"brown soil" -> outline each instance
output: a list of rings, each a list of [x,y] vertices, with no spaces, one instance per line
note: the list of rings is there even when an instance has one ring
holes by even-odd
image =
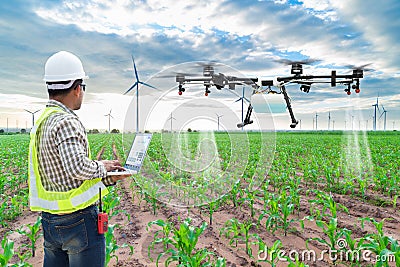
[[[110,224],[117,224],[121,226],[115,230],[115,236],[119,245],[128,244],[134,246],[134,252],[132,256],[128,247],[117,250],[118,262],[113,258],[109,266],[156,266],[155,261],[157,257],[163,250],[161,246],[155,246],[153,250],[148,250],[155,233],[160,228],[154,227],[148,227],[148,223],[158,219],[169,220],[178,225],[179,219],[191,218],[193,225],[200,226],[203,221],[209,223],[209,215],[207,211],[197,208],[185,209],[159,204],[156,215],[154,215],[150,204],[134,195],[130,188],[130,179],[118,183],[122,190],[121,202],[118,208],[125,211],[132,216],[129,222],[126,215],[119,214],[110,220]],[[340,210],[337,215],[339,228],[346,228],[351,230],[354,238],[364,237],[368,233],[376,233],[376,230],[372,224],[368,223],[362,229],[359,218],[372,217],[379,221],[385,218],[384,233],[400,241],[400,210],[398,206],[387,205],[383,208],[370,204],[386,198],[381,195],[370,191],[363,200],[351,195],[345,195],[333,194],[335,201],[348,208],[349,213]],[[231,246],[228,239],[220,235],[220,231],[228,220],[235,217],[241,222],[252,218],[249,206],[243,205],[239,208],[228,202],[214,212],[212,223],[200,237],[197,246],[214,252],[216,256],[225,258],[228,266],[272,266],[264,262],[257,262],[257,247],[252,245],[253,257],[248,256],[245,251],[245,244],[239,242],[237,246]],[[264,225],[265,218],[262,222],[260,228],[251,228],[251,233],[257,233],[269,247],[278,239],[282,242],[282,250],[287,254],[291,251],[295,251],[300,254],[310,250],[314,250],[318,259],[328,247],[316,241],[309,241],[307,250],[306,243],[308,239],[317,237],[328,240],[320,228],[316,226],[315,221],[305,221],[303,230],[299,221],[306,216],[310,215],[310,205],[309,201],[314,196],[304,194],[308,188],[301,188],[301,210],[290,217],[296,220],[291,226],[291,230],[285,236],[282,230],[278,230],[274,233],[267,231]],[[13,222],[6,228],[0,229],[0,238],[8,231],[17,229],[26,224],[33,224],[39,214],[24,210],[23,215]],[[43,266],[43,237],[37,241],[36,256],[30,259],[29,263],[35,266]],[[27,238],[14,232],[7,237],[15,242],[14,250],[27,250],[21,246],[30,242]],[[326,254],[322,260],[312,261],[304,261],[311,266],[331,266],[335,264]],[[259,200],[255,204],[256,214],[252,220],[256,223],[263,206]],[[114,158],[119,158],[115,146],[113,146],[113,152]],[[101,149],[96,158],[100,160],[105,149]],[[281,261],[276,266],[288,266],[287,262]],[[374,265],[365,261],[361,266],[372,266]],[[160,266],[164,266],[165,257],[162,257]],[[339,262],[336,266],[349,266],[344,264]],[[15,256],[15,262],[19,259]],[[389,266],[395,266],[394,262]]]

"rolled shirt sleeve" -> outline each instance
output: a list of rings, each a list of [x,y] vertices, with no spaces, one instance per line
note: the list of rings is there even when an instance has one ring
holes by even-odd
[[[71,179],[78,180],[87,180],[97,178],[103,178],[103,182],[107,185],[113,185],[114,183],[111,179],[111,177],[107,177],[107,171],[103,163],[100,161],[90,160],[88,153],[88,145],[87,136],[84,128],[80,121],[75,116],[69,116],[60,122],[57,133],[56,142],[64,171]]]

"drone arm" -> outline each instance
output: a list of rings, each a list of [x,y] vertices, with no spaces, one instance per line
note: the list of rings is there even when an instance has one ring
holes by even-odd
[[[291,119],[292,122],[290,126],[291,128],[295,128],[298,123],[298,122],[295,118],[290,101],[289,97],[286,90],[285,86],[283,85],[281,88],[281,92],[283,93],[285,101],[287,105],[287,106]]]

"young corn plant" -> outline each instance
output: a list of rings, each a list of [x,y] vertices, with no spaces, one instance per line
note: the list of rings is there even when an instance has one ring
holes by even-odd
[[[317,237],[313,238],[309,238],[306,242],[306,246],[308,250],[308,245],[309,241],[314,240],[328,247],[329,251],[333,252],[338,251],[341,249],[340,245],[341,243],[339,242],[343,235],[343,230],[337,227],[337,218],[335,217],[331,217],[328,223],[322,220],[316,220],[316,224],[323,232],[328,238],[327,240],[322,238]]]
[[[391,250],[394,254],[395,258],[396,266],[400,266],[400,245],[398,241],[396,240],[391,240]]]
[[[360,266],[361,263],[359,255],[361,255],[361,248],[364,241],[364,238],[353,239],[351,230],[344,228],[342,234],[343,232],[343,237],[346,242],[342,243],[346,245],[341,248],[341,250],[345,252],[346,257],[344,260],[352,264],[352,266]]]
[[[311,200],[309,200],[310,206],[310,212],[316,219],[320,220],[323,218],[336,218],[338,210],[340,209],[347,213],[349,212],[347,208],[343,205],[339,203],[336,202],[333,198],[332,194],[327,194],[327,193],[316,190],[313,191],[316,193],[316,198]],[[329,211],[330,213],[326,212]]]
[[[259,241],[258,235],[254,234],[250,234],[250,229],[257,225],[250,220],[243,221],[243,223],[238,221],[235,217],[226,222],[224,227],[220,231],[220,235],[223,235],[230,240],[229,242],[231,246],[234,242],[236,248],[239,241],[245,243],[245,251],[248,256],[253,257],[251,246],[253,237],[254,238]]]
[[[255,215],[255,212],[254,205],[257,198],[257,196],[258,190],[253,190],[249,187],[248,186],[245,190],[245,195],[242,197],[241,202],[248,202],[249,207],[250,207],[251,215],[252,219]]]
[[[238,181],[232,188],[229,194],[234,207],[236,207],[240,205],[240,201],[238,200],[242,199],[243,194],[243,190],[240,188],[240,184]]]
[[[102,204],[104,212],[108,213],[109,219],[121,213],[127,216],[128,220],[130,220],[130,214],[125,210],[118,209],[119,204],[120,206],[120,201],[121,197],[116,193],[114,188],[112,188],[109,194],[108,194],[102,198]]]
[[[191,225],[191,219],[189,218],[180,223],[179,227],[174,227],[171,222],[166,222],[162,220],[157,220],[149,223],[148,226],[156,225],[162,228],[162,229],[156,232],[151,246],[154,247],[155,244],[162,243],[165,251],[159,254],[156,261],[156,265],[159,266],[160,261],[163,256],[168,256],[164,263],[166,267],[173,263],[178,264],[175,266],[189,266],[193,267],[214,266],[222,267],[226,265],[225,259],[219,258],[212,264],[212,257],[216,256],[213,252],[209,252],[207,249],[196,249],[197,242],[199,237],[207,227],[207,225],[204,221],[199,228]],[[159,237],[161,233],[163,235]]]
[[[368,234],[364,237],[365,243],[361,245],[361,249],[366,249],[373,252],[377,256],[376,261],[377,259],[376,266],[380,267],[381,266],[389,266],[389,263],[396,261],[396,267],[400,262],[400,248],[397,241],[391,237],[385,235],[383,231],[383,226],[385,219],[384,219],[379,222],[372,218],[361,218],[361,226],[364,230],[365,222],[370,222],[376,227],[377,233]]]
[[[157,225],[161,227],[162,229],[157,231],[154,235],[152,244],[148,247],[148,257],[152,260],[153,260],[150,255],[151,255],[151,250],[153,250],[155,246],[155,244],[162,243],[165,252],[168,248],[170,237],[170,235],[172,231],[173,226],[170,222],[159,219],[148,223],[147,230],[149,232],[149,228],[153,225]]]
[[[8,265],[14,254],[14,242],[8,239],[7,236],[6,234],[2,239],[1,246],[3,250],[3,253],[0,253],[0,266],[8,266]]]
[[[158,203],[159,205],[159,200],[158,200],[161,196],[165,194],[166,193],[160,192],[160,190],[161,188],[148,181],[143,181],[140,185],[141,188],[144,193],[144,200],[148,203],[150,203],[153,211],[153,214],[156,215],[157,211]]]
[[[109,263],[112,258],[115,258],[117,265],[119,259],[116,253],[117,250],[121,248],[128,247],[129,247],[130,251],[130,255],[132,255],[134,251],[134,250],[133,246],[124,243],[121,246],[117,244],[117,241],[114,234],[114,229],[119,226],[117,225],[113,225],[109,224],[108,227],[108,231],[104,234],[105,236],[106,250],[105,262],[105,266],[108,266]]]
[[[271,230],[273,234],[277,229],[281,229],[284,231],[284,235],[286,236],[291,224],[297,220],[295,219],[290,219],[289,216],[294,213],[295,205],[293,204],[291,195],[288,196],[285,191],[281,191],[283,192],[278,196],[272,194],[270,199],[267,200],[267,209],[263,210],[260,215],[258,219],[259,225],[264,217],[267,217],[265,224],[267,230]]]
[[[277,218],[279,218],[279,209],[278,205],[279,201],[277,195],[275,194],[269,194],[270,197],[265,199],[266,203],[263,205],[266,207],[261,213],[258,219],[258,224],[260,225],[264,217],[268,217],[265,223],[265,226],[268,231],[272,231],[273,234],[277,229]]]
[[[209,224],[212,225],[212,218],[214,217],[212,217],[215,210],[217,210],[220,204],[219,200],[214,200],[216,201],[210,201],[208,205],[209,215],[210,215],[209,220]]]
[[[280,198],[280,202],[278,206],[281,212],[280,215],[278,226],[283,229],[285,237],[286,235],[287,237],[287,233],[291,224],[297,220],[295,219],[289,219],[289,216],[294,213],[295,206],[292,201],[292,195],[288,196],[284,190],[281,194]]]
[[[29,248],[30,246],[32,253],[32,257],[35,257],[35,246],[37,241],[40,236],[42,236],[42,233],[40,233],[41,227],[41,219],[42,219],[39,215],[35,223],[32,225],[27,224],[19,229],[16,230],[16,232],[29,238],[30,242]],[[27,230],[23,229],[26,228],[27,228]]]

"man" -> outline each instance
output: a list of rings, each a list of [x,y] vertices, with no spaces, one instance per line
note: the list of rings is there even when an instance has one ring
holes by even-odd
[[[86,87],[83,79],[88,78],[78,57],[68,52],[61,51],[51,56],[46,62],[44,79],[47,85],[49,100],[43,113],[32,130],[31,134],[29,164],[29,189],[30,207],[32,211],[41,211],[44,236],[44,266],[104,266],[105,258],[105,242],[104,235],[97,232],[97,222],[98,210],[96,203],[99,198],[99,189],[104,196],[108,193],[106,186],[114,185],[118,181],[131,175],[115,175],[107,177],[107,171],[124,169],[117,160],[109,160],[97,161],[90,158],[89,146],[85,129],[77,116],[73,111],[80,109]]]

